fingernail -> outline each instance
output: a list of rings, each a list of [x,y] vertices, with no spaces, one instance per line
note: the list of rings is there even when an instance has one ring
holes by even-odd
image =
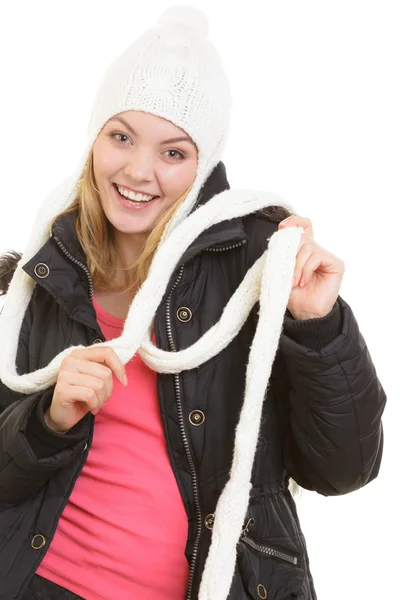
[[[128,384],[128,379],[126,373],[123,377],[123,385],[126,387]]]

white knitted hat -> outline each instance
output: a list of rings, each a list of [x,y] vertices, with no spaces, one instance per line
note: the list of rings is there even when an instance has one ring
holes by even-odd
[[[259,319],[247,364],[245,397],[236,433],[231,474],[216,507],[212,540],[199,591],[199,600],[225,600],[230,589],[236,558],[236,547],[246,513],[251,485],[250,479],[258,437],[262,407],[290,293],[297,254],[303,229],[299,227],[286,228],[273,234],[269,241],[268,250],[258,259],[226,306],[219,321],[192,346],[180,352],[165,352],[154,346],[151,340],[151,323],[179,258],[202,231],[219,222],[248,214],[267,206],[280,204],[295,213],[294,208],[274,193],[251,190],[225,190],[191,213],[200,189],[221,158],[228,134],[231,105],[230,89],[217,52],[208,39],[208,19],[202,11],[186,5],[168,8],[157,21],[157,25],[138,38],[107,70],[100,86],[90,119],[87,144],[75,172],[53,190],[40,207],[28,243],[11,281],[0,318],[0,379],[11,389],[26,394],[43,390],[56,383],[61,363],[71,352],[82,345],[68,348],[59,354],[44,368],[19,376],[16,369],[16,358],[21,325],[36,283],[22,268],[50,238],[49,226],[52,219],[71,204],[78,192],[78,183],[97,135],[110,118],[125,110],[140,110],[168,119],[190,135],[198,147],[198,168],[192,189],[166,227],[152,262],[147,278],[131,304],[121,336],[101,345],[111,346],[125,365],[138,352],[147,365],[159,373],[176,373],[197,367],[223,350],[237,334],[255,303],[260,302]]]

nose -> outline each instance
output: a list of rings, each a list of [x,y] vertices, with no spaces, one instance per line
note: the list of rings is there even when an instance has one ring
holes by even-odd
[[[152,181],[154,177],[153,174],[153,167],[152,162],[150,157],[147,153],[143,152],[135,152],[134,154],[128,162],[125,168],[125,172],[129,178],[133,181]]]

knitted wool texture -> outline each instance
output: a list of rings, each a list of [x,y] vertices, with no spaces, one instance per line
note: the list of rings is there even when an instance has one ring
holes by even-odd
[[[137,351],[146,364],[158,373],[177,373],[200,366],[223,350],[239,332],[255,303],[260,301],[259,318],[247,364],[244,400],[236,432],[230,477],[217,503],[211,543],[200,586],[198,600],[226,600],[231,586],[236,558],[236,547],[246,515],[251,485],[251,475],[259,432],[262,408],[292,286],[292,280],[303,227],[288,227],[271,235],[267,250],[254,264],[223,310],[220,320],[190,347],[178,352],[166,352],[154,346],[151,340],[151,323],[180,257],[201,232],[216,223],[248,214],[267,206],[280,204],[294,212],[292,207],[275,194],[254,190],[225,190],[191,213],[200,189],[220,159],[227,138],[231,103],[229,86],[214,47],[205,39],[208,33],[208,19],[201,11],[185,5],[167,9],[157,21],[157,26],[144,34],[111,65],[103,78],[90,119],[88,142],[75,172],[52,191],[39,208],[29,241],[11,281],[0,318],[0,378],[10,389],[26,394],[38,392],[56,383],[62,361],[74,350],[85,346],[71,346],[56,356],[46,367],[20,376],[16,369],[16,358],[21,325],[36,283],[21,269],[48,240],[50,220],[72,203],[78,192],[78,183],[96,137],[110,117],[127,110],[140,110],[168,119],[190,135],[198,147],[198,167],[194,184],[183,203],[167,225],[152,262],[147,278],[132,302],[120,337],[97,345],[110,346],[125,365]]]

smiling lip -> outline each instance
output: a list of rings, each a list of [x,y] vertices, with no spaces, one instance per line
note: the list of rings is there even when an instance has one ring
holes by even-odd
[[[148,192],[137,190],[135,190],[127,186],[122,185],[114,183],[116,184],[113,185],[121,187],[130,191],[131,191],[136,194],[143,194],[148,196],[157,197],[159,196],[151,194]]]
[[[155,198],[149,201],[138,202],[137,205],[129,204],[127,200],[122,196],[119,193],[116,186],[113,186],[115,191],[115,193],[119,201],[119,202],[123,208],[137,211],[144,210],[148,207],[153,204],[153,202],[158,198]]]

